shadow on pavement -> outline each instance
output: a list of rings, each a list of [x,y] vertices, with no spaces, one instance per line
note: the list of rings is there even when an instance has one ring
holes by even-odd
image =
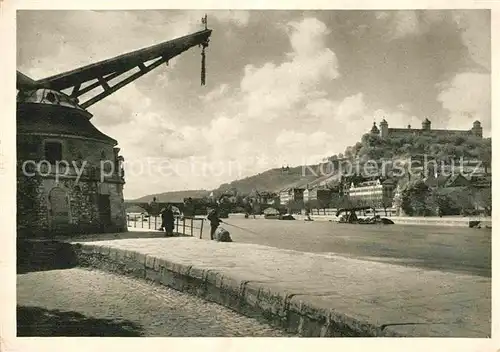
[[[57,241],[40,241],[18,240],[17,243],[17,274],[22,274],[30,272],[64,269],[68,269],[77,266],[77,257],[71,244]]]
[[[166,236],[165,232],[157,230],[151,230],[149,231],[132,231],[120,233],[116,233],[100,234],[92,235],[72,236],[74,237],[63,239],[66,241],[83,242],[107,241],[112,240],[132,239],[155,238],[165,238],[188,237],[192,236],[184,235],[180,234],[172,236]]]
[[[50,310],[38,307],[28,306],[17,306],[17,337],[36,336],[69,336],[73,337],[80,336],[98,336],[121,337],[133,337],[142,336],[142,327],[130,321],[125,320],[99,319],[87,317],[77,312],[70,311]]]
[[[163,238],[192,237],[190,236],[177,235],[166,237],[164,232],[158,231],[153,231],[149,232],[131,232],[70,236],[60,237],[54,239],[39,239],[35,240],[29,239],[17,239],[17,274],[23,274],[31,272],[55,270],[74,268],[78,265],[78,259],[71,242],[91,242],[115,240],[155,238]]]

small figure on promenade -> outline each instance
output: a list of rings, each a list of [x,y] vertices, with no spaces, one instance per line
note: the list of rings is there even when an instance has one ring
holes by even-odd
[[[166,233],[166,236],[173,236],[174,224],[175,220],[171,205],[167,205],[167,207],[163,209],[161,214],[162,218],[162,224],[161,229],[164,229]]]
[[[306,218],[305,220],[308,221],[313,221],[310,215],[310,211],[309,208],[306,208],[305,212]]]
[[[159,229],[157,230],[161,231],[165,231],[165,216],[166,208],[164,207],[160,210],[159,214],[161,218],[161,225]]]
[[[230,233],[225,229],[221,227],[218,227],[216,232],[215,233],[215,240],[218,242],[233,242],[231,238]]]
[[[245,217],[247,220],[250,216],[252,212],[251,206],[250,204],[246,204],[245,209]]]
[[[347,221],[350,223],[356,223],[354,222],[358,221],[357,215],[356,215],[355,211],[351,211],[348,217]]]
[[[210,210],[208,215],[207,218],[210,222],[211,229],[210,234],[211,241],[212,240],[214,240],[214,236],[217,229],[221,222],[222,224],[223,222],[219,217],[217,208],[214,208]]]

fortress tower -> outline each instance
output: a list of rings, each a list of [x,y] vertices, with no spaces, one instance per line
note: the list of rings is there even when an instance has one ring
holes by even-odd
[[[429,119],[427,117],[422,123],[422,130],[426,131],[430,131],[431,129],[431,123]]]
[[[384,118],[380,124],[380,134],[381,138],[387,138],[388,136],[388,124],[386,120]]]
[[[483,138],[483,130],[480,121],[475,121],[471,129],[467,130],[438,129],[431,129],[431,122],[427,117],[422,123],[422,129],[412,129],[409,124],[406,128],[389,128],[388,123],[384,118],[380,124],[379,130],[374,123],[369,133],[375,134],[379,133],[380,137],[383,139],[395,137],[400,137],[412,135],[423,135],[435,137],[444,136],[458,135],[466,137],[471,137]]]
[[[483,134],[483,130],[480,122],[476,120],[473,124],[473,129],[472,127],[471,131],[474,136],[482,138]]]

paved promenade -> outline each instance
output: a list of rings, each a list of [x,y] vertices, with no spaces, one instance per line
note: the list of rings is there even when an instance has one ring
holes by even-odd
[[[171,289],[149,284],[142,280],[120,276],[96,270],[88,270],[81,268],[32,272],[17,276],[17,336],[92,336],[125,337],[143,336],[148,337],[212,337],[216,336],[225,337],[251,336],[264,337],[287,336],[283,332],[250,318],[242,316],[226,308],[191,295]]]
[[[487,228],[471,229],[467,227],[402,225],[356,225],[317,221],[286,221],[262,219],[249,219],[230,217],[221,226],[229,230],[234,242],[261,245],[304,252],[325,253],[333,253],[346,257],[416,267],[421,269],[442,271],[491,277],[492,247],[492,230]],[[203,238],[209,238],[208,230],[203,231]]]
[[[307,253],[252,244],[237,243],[220,243],[192,238],[157,238],[157,231],[154,238],[146,238],[145,233],[141,234],[142,238],[129,238],[97,241],[90,239],[74,242],[83,244],[79,254],[89,263],[96,265],[95,259],[122,262],[121,271],[129,264],[135,276],[143,276],[178,289],[192,291],[201,296],[246,314],[258,313],[286,330],[306,336],[399,336],[490,337],[491,312],[491,278],[426,270],[376,262],[371,262],[322,253]],[[216,289],[217,294],[209,292],[212,286]]]

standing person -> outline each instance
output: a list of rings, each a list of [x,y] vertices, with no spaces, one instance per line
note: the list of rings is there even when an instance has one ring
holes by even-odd
[[[306,221],[312,221],[312,219],[310,215],[310,209],[308,208],[305,209]]]
[[[219,217],[217,208],[211,209],[208,215],[207,218],[210,222],[211,229],[210,234],[211,240],[214,240],[214,236],[217,229],[220,223],[224,223],[223,222]]]
[[[173,214],[172,206],[169,204],[166,209],[165,214],[165,228],[166,236],[173,236],[174,225],[175,221],[174,212]]]
[[[161,228],[160,226],[159,231],[165,231],[165,221],[166,213],[166,209],[165,207],[161,209],[160,214],[162,222],[161,223]]]
[[[246,208],[246,214],[247,214],[249,215],[245,217],[248,218],[249,216],[253,216],[254,220],[255,219],[255,215],[253,207],[253,203],[249,202]]]

